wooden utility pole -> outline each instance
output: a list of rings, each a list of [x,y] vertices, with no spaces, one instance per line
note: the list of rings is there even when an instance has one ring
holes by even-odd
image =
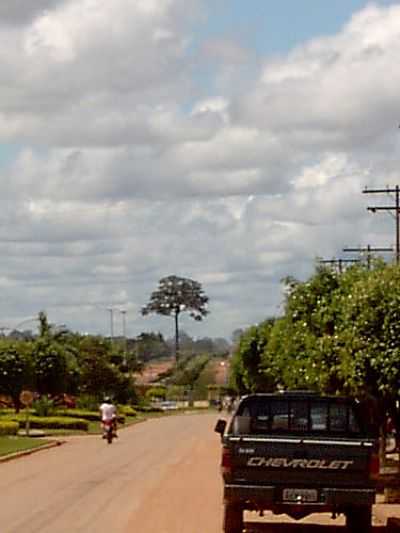
[[[363,193],[370,194],[386,194],[395,193],[395,206],[377,206],[367,207],[367,210],[375,213],[378,211],[395,211],[396,227],[396,264],[399,264],[400,260],[400,188],[398,184],[394,188],[378,189],[369,189],[365,188]]]
[[[343,265],[346,264],[355,263],[359,263],[361,259],[334,259],[336,258],[329,260],[321,260],[317,261],[321,264],[330,264],[330,265],[338,267],[339,274],[343,272]]]
[[[357,252],[361,254],[364,253],[366,254],[367,262],[367,267],[369,271],[371,266],[371,261],[373,257],[373,253],[380,252],[393,252],[393,248],[391,247],[384,248],[376,247],[372,247],[368,244],[366,247],[350,248],[343,248],[343,252]]]

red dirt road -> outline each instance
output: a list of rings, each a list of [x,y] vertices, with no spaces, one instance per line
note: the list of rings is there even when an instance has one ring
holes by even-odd
[[[65,445],[0,465],[0,490],[2,495],[0,509],[0,533],[221,533],[222,507],[222,485],[219,474],[219,440],[213,429],[217,416],[208,414],[174,416],[152,420],[129,428],[120,432],[120,438],[110,445],[98,437],[72,437]],[[323,516],[318,522],[314,519],[305,524],[282,523],[283,517],[275,517],[273,526],[260,523],[255,515],[247,514],[245,519],[251,521],[246,530],[253,533],[344,533],[344,527],[332,527],[333,521]],[[376,526],[374,533],[384,532],[386,528]]]

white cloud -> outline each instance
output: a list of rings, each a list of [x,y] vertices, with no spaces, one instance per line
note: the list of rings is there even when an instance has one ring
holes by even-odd
[[[53,9],[68,0],[17,0],[7,1],[5,0],[0,3],[0,23],[5,25],[8,24],[25,24],[44,14],[48,10]]]
[[[315,256],[337,256],[344,245],[367,244],[385,246],[393,242],[394,227],[390,218],[366,214],[367,198],[360,193],[364,187],[397,182],[399,144],[397,127],[400,38],[400,6],[385,8],[369,7],[354,16],[339,34],[309,42],[278,59],[265,59],[260,70],[243,70],[243,60],[248,55],[236,43],[219,39],[205,44],[195,58],[190,50],[191,22],[202,7],[202,0],[71,0],[42,2],[23,13],[21,1],[0,27],[2,69],[0,73],[0,140],[21,147],[14,161],[3,169],[0,221],[1,284],[7,309],[3,308],[4,321],[18,320],[46,307],[51,319],[87,331],[107,331],[108,319],[105,307],[113,303],[128,306],[130,335],[152,327],[171,331],[169,320],[142,318],[138,312],[162,276],[173,273],[198,279],[210,297],[211,316],[202,324],[184,323],[195,335],[228,335],[234,329],[276,313],[280,302],[279,279],[288,274],[304,276],[311,272]],[[207,94],[199,78],[210,69],[203,52],[214,55],[215,83]]]

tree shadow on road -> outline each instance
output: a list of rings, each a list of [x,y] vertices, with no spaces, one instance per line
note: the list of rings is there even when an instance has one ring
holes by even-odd
[[[267,523],[263,524],[257,523],[246,522],[246,533],[345,533],[346,529],[345,526],[340,526],[301,524],[279,524]],[[386,526],[376,526],[372,528],[372,533],[388,533],[388,530]]]

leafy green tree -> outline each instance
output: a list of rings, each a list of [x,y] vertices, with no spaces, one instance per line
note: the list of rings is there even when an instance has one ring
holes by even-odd
[[[176,366],[175,372],[174,372],[170,381],[173,385],[180,386],[184,386],[189,392],[189,402],[192,403],[193,397],[193,391],[197,382],[210,360],[210,355],[204,354],[179,360]]]
[[[161,279],[157,290],[152,293],[148,304],[142,308],[142,314],[146,315],[150,313],[155,313],[166,316],[173,316],[175,324],[175,355],[177,361],[179,358],[179,318],[181,313],[186,312],[195,320],[200,321],[208,314],[207,304],[209,299],[205,294],[199,282],[187,278],[183,278],[172,275]]]
[[[334,296],[340,285],[340,276],[329,268],[318,266],[314,275],[306,283],[301,283],[292,278],[285,278],[286,292],[285,315],[276,325],[276,330],[271,333],[271,341],[265,352],[263,359],[264,368],[271,373],[268,369],[273,368],[275,376],[280,373],[280,381],[285,388],[298,388],[313,389],[328,392],[333,392],[337,382],[335,352],[332,346],[334,338],[336,315],[336,307],[332,304]]]
[[[284,315],[275,321],[270,331],[262,332],[259,327],[253,327],[243,334],[233,360],[233,369],[238,390],[256,390],[258,376],[263,373],[275,387],[312,389],[327,393],[352,395],[365,402],[366,407],[381,426],[389,412],[400,431],[399,393],[400,377],[400,267],[386,264],[375,260],[370,270],[361,265],[354,266],[339,274],[329,269],[318,267],[313,275],[305,282],[298,282],[292,278],[286,279],[286,299]]]
[[[19,398],[20,394],[24,388],[30,385],[31,375],[31,361],[29,355],[29,350],[26,343],[20,342],[13,342],[1,341],[0,346],[0,392],[5,395],[10,396],[13,402],[16,412],[20,411],[20,403]]]
[[[77,386],[77,378],[79,371],[76,358],[76,351],[73,345],[71,334],[66,330],[65,326],[57,326],[49,322],[45,312],[41,311],[38,316],[39,326],[39,335],[33,344],[32,357],[33,361],[36,386],[39,393],[54,396],[61,393],[75,391]]]
[[[52,341],[47,338],[42,339],[40,338],[34,343],[33,354],[34,369],[35,375],[37,391],[41,394],[56,395],[66,391],[68,376],[67,358],[63,346],[56,342]]]
[[[171,384],[186,386],[192,388],[202,372],[207,365],[211,358],[207,355],[199,355],[192,358],[187,358],[179,361],[176,366],[175,371],[170,380]]]
[[[380,265],[365,278],[358,280],[354,285],[346,300],[342,302],[343,313],[338,326],[338,337],[341,341],[340,351],[341,359],[341,369],[346,389],[360,397],[373,400],[378,407],[376,412],[381,415],[380,423],[389,411],[400,431],[400,416],[398,407],[400,387],[400,267],[392,265],[384,267]]]
[[[265,372],[262,366],[262,359],[265,348],[268,343],[272,328],[274,323],[274,319],[268,319],[259,325],[250,327],[241,334],[240,339],[234,353],[231,366],[231,383],[240,393],[255,392],[268,392],[275,389],[275,380],[271,379],[271,375]]]
[[[79,338],[78,349],[78,360],[80,372],[80,380],[79,389],[82,394],[94,397],[99,401],[106,395],[112,396],[114,400],[123,403],[136,399],[133,379],[129,373],[128,375],[121,371],[122,352],[116,351],[110,341],[101,337],[91,336],[83,336]]]
[[[152,360],[170,356],[171,354],[170,349],[163,337],[161,333],[155,333],[151,332],[149,333],[143,332],[133,340],[128,342],[128,348],[132,353],[136,353],[138,360],[145,362]]]
[[[168,400],[183,401],[185,398],[185,387],[181,385],[171,385],[166,388],[166,399]]]

